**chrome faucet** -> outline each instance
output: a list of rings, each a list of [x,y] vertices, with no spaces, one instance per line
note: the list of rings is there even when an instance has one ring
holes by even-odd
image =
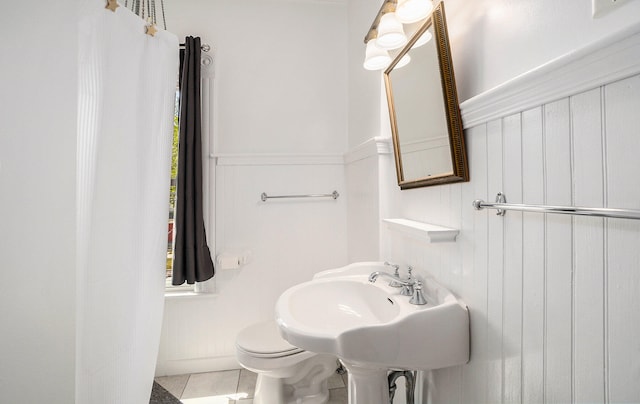
[[[401,295],[412,296],[409,303],[417,305],[423,305],[427,303],[424,297],[422,290],[422,285],[420,281],[416,281],[410,277],[406,280],[403,280],[395,276],[388,273],[379,271],[374,271],[376,272],[371,273],[368,279],[370,282],[375,283],[378,277],[380,276],[389,278],[399,283],[403,288],[401,292]],[[405,293],[409,290],[409,294]]]
[[[408,280],[406,281],[394,275],[384,272],[378,271],[374,271],[376,272],[371,273],[368,279],[369,281],[370,282],[375,283],[378,277],[380,277],[380,276],[389,278],[403,286],[407,286],[412,285],[411,281]]]

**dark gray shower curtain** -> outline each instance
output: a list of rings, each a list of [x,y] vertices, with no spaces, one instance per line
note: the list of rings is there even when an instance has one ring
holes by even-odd
[[[178,171],[177,176],[177,199],[175,221],[176,234],[172,280],[172,285],[191,284],[209,279],[214,276],[214,266],[207,243],[203,214],[202,153],[201,125],[200,74],[201,43],[200,38],[186,37],[185,48],[181,53],[179,140]]]

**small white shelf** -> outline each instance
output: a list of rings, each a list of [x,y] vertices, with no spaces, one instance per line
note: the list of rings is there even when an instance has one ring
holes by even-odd
[[[382,219],[390,230],[397,231],[413,237],[417,239],[431,243],[451,242],[455,242],[456,238],[459,233],[459,230],[449,228],[441,226],[425,223],[407,219]]]

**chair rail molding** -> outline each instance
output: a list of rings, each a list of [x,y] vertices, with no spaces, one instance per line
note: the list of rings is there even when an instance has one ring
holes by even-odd
[[[392,150],[391,138],[387,137],[377,136],[378,137],[373,137],[366,141],[352,148],[344,154],[344,164],[350,164],[363,159],[380,155],[391,154]]]
[[[464,128],[467,129],[483,123],[592,89],[640,73],[640,26],[635,25],[559,57],[541,66],[512,79],[494,88],[462,102],[460,106]]]
[[[209,156],[210,159],[216,159],[216,166],[251,166],[290,165],[340,165],[344,164],[342,155],[338,154],[253,154],[249,153],[243,154],[217,154],[211,153]]]

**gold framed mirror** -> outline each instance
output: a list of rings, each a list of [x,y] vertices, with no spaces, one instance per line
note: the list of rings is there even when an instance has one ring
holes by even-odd
[[[385,71],[384,76],[391,126],[398,183],[401,189],[405,189],[468,181],[469,177],[464,135],[460,113],[443,3],[439,2],[435,7],[430,17],[426,19]],[[425,44],[420,43],[432,36]],[[400,67],[409,58],[409,63]]]

